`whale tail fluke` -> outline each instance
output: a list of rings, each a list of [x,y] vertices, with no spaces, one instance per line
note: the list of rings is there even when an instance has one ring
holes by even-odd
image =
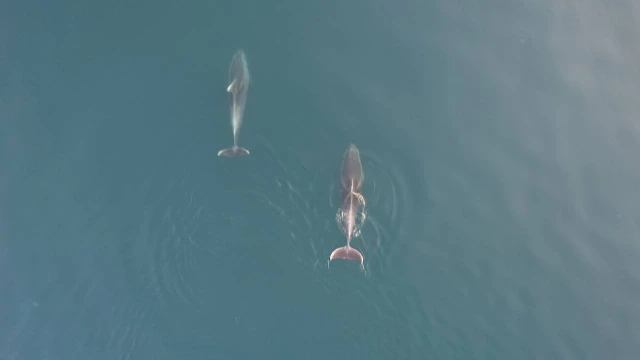
[[[361,253],[356,249],[348,245],[346,246],[337,248],[331,253],[329,261],[336,259],[354,260],[359,261],[363,267],[363,257]]]
[[[239,157],[247,155],[251,154],[250,153],[247,149],[237,146],[232,146],[232,147],[221,150],[218,152],[218,156],[233,157]]]

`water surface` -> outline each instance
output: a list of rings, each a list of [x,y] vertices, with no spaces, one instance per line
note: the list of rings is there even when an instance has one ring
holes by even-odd
[[[0,358],[15,359],[502,359],[632,359],[640,350],[640,249],[637,243],[640,173],[633,157],[640,150],[637,122],[639,84],[636,5],[590,1],[486,3],[416,2],[201,2],[70,2],[16,2],[2,6],[0,31]],[[337,261],[326,267],[330,252],[346,242],[336,221],[341,156],[350,142],[359,146],[365,174],[366,222],[353,245],[364,253],[366,273],[354,262]],[[217,158],[216,153],[232,141],[226,77],[231,56],[239,47],[245,50],[252,76],[240,141],[252,154],[239,159]]]

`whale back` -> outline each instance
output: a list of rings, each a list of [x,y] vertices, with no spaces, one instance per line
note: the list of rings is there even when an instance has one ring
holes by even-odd
[[[354,144],[350,144],[345,152],[341,172],[341,188],[349,192],[352,191],[358,193],[360,192],[364,178],[363,170],[360,159],[359,151]]]

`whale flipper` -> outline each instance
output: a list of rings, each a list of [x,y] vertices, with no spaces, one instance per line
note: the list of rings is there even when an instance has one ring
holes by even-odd
[[[218,152],[218,156],[234,157],[238,157],[248,155],[251,153],[246,149],[238,146],[232,146],[232,147],[221,150]]]
[[[227,89],[227,92],[234,93],[236,85],[237,80],[236,82],[235,78],[229,85]]]

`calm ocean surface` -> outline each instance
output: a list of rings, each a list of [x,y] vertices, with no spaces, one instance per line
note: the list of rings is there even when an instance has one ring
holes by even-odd
[[[640,4],[629,1],[362,1],[78,1],[8,1],[0,4],[0,360],[79,359],[541,359],[637,359],[640,352],[640,126]],[[352,245],[364,253],[366,273],[355,262],[335,261],[327,268],[329,253],[346,242],[335,218],[339,205],[339,176],[343,153],[350,142],[359,147],[365,174],[366,221]],[[246,52],[252,77],[240,142],[252,155],[234,159],[216,157],[217,151],[232,144],[227,73],[233,53],[241,47]]]

